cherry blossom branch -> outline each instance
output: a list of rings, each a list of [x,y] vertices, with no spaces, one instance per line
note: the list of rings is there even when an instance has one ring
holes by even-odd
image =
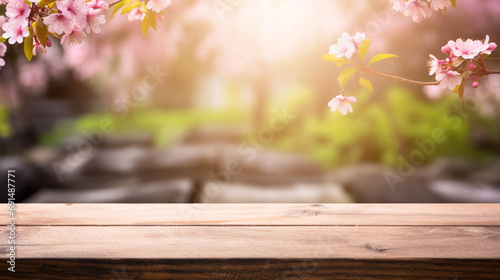
[[[486,74],[484,75],[495,74],[500,74],[500,70],[489,70],[487,71],[479,74]]]
[[[363,64],[363,68],[360,70],[368,74],[371,74],[380,76],[396,80],[397,81],[414,84],[427,86],[425,85],[437,85],[441,82],[425,82],[413,80],[405,78],[399,76],[391,75],[379,72],[369,68],[364,65]]]

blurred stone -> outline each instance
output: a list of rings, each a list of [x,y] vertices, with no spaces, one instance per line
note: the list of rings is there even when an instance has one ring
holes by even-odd
[[[82,175],[99,174],[131,174],[135,173],[139,161],[147,159],[149,152],[148,150],[141,147],[132,146],[126,147],[114,149],[100,149],[82,166]]]
[[[482,166],[469,160],[462,159],[456,158],[439,158],[429,165],[419,169],[417,172],[421,175],[427,177],[431,179],[459,179],[466,178],[470,174],[477,170]]]
[[[497,161],[487,166],[481,170],[474,173],[469,177],[470,180],[474,182],[478,182],[496,186],[500,188],[500,161]]]
[[[149,148],[153,148],[154,144],[153,138],[151,134],[147,133],[147,134],[122,135],[115,135],[111,134],[104,137],[101,145],[99,146],[102,148],[120,148],[132,146],[136,147]]]
[[[30,162],[35,164],[41,167],[46,167],[50,165],[54,160],[56,160],[59,155],[59,151],[56,150],[56,149],[44,147],[33,147],[29,149],[24,153],[24,158],[25,158]]]
[[[196,128],[186,134],[183,140],[184,144],[208,144],[206,143],[215,144],[238,144],[242,142],[244,138],[250,131],[249,127],[241,126],[237,126],[233,127],[229,126],[223,126],[205,125]]]
[[[138,183],[133,185],[119,186],[114,186],[106,188],[101,188],[86,190],[60,190],[46,189],[38,192],[26,200],[26,202],[35,203],[189,203],[192,196],[193,185],[191,180],[185,179],[179,179],[175,180],[167,180]]]
[[[445,198],[449,201],[457,203],[500,203],[500,190],[497,188],[491,186],[468,182],[464,182],[447,180],[442,180],[438,181],[432,182],[430,187],[432,191]]]
[[[94,130],[92,131],[82,131],[83,136],[73,136],[65,139],[59,143],[58,148],[63,151],[88,149],[89,146],[93,149],[99,148],[100,149],[116,149],[129,147],[134,146],[132,147],[153,148],[153,139],[152,135],[148,133],[146,134],[122,135],[116,134],[109,134],[104,131],[98,130]]]
[[[139,161],[137,166],[139,174],[144,178],[186,177],[187,176],[193,178],[207,178],[209,171],[215,169],[217,156],[220,152],[218,146],[212,145],[186,145],[184,146],[173,146],[167,150],[151,151]]]
[[[8,188],[14,188],[15,192],[13,192],[14,196],[14,202],[17,203],[22,201],[37,190],[37,186],[36,182],[39,171],[34,165],[19,157],[8,157],[0,159],[0,173],[4,178],[1,183],[0,203],[7,203],[9,196]],[[13,172],[9,173],[15,176],[8,178],[8,170],[13,170]],[[13,185],[9,187],[8,179],[12,179],[12,181],[9,183]]]
[[[283,186],[262,186],[243,183],[233,183],[226,185],[219,185],[214,182],[208,182],[202,187],[201,191],[197,196],[197,202],[216,203],[348,203],[354,201],[343,189],[339,184],[331,183],[315,184],[299,183]]]
[[[415,174],[408,177],[397,177],[401,180],[394,184],[395,181],[387,180],[388,177],[395,176],[399,176],[397,170],[382,165],[372,164],[361,164],[340,168],[327,177],[331,180],[336,181],[343,185],[349,194],[353,196],[356,202],[365,203],[437,203],[448,202],[443,198],[428,189],[429,181],[427,178]]]
[[[315,163],[308,159],[303,155],[272,151],[260,151],[256,148],[251,146],[230,146],[224,148],[221,158],[218,164],[218,172],[211,172],[211,179],[224,182],[231,181],[241,181],[250,182],[256,184],[281,184],[299,182],[320,182],[324,171]]]

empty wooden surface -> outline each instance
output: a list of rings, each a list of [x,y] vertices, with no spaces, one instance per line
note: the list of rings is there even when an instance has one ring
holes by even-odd
[[[19,204],[16,210],[16,274],[8,272],[6,265],[0,279],[442,279],[500,279],[500,204],[220,204],[219,204]],[[1,255],[4,264],[7,257],[8,219],[6,205],[0,215],[4,225],[0,230]]]

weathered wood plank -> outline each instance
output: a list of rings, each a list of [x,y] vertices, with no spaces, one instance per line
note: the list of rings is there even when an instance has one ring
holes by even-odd
[[[315,205],[311,204],[19,204],[17,208],[18,224],[23,225],[276,225],[346,225],[410,226],[438,225],[447,226],[500,226],[500,204],[319,204]],[[0,211],[0,223],[5,225],[7,221],[7,211]]]
[[[500,204],[326,204],[315,205],[301,204],[71,204],[19,204],[16,210],[16,273],[0,273],[0,279],[261,279],[384,279],[457,280],[500,279]],[[6,262],[8,227],[4,226],[0,228],[0,260]],[[7,222],[7,211],[0,211],[0,218],[5,226]]]
[[[414,259],[500,259],[500,227],[447,227],[425,226],[414,227],[390,226],[293,226],[227,226],[221,227],[202,226],[17,226],[17,258],[108,259],[134,258],[139,259],[218,259],[251,258],[278,259],[314,259],[318,258],[337,259],[377,259],[381,260]],[[6,256],[7,252],[6,242],[9,232],[7,227],[0,228],[1,256]]]

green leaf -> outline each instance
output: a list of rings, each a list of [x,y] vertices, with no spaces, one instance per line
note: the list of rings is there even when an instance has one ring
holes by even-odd
[[[2,37],[0,37],[0,41],[1,43],[5,43],[6,39]]]
[[[123,8],[122,12],[121,10],[121,15],[125,14],[129,12],[133,9],[141,5],[142,3],[138,1],[136,2],[132,5],[128,7]]]
[[[359,49],[359,56],[362,61],[365,57],[369,49],[371,44],[371,40],[370,39],[366,39],[360,44]]]
[[[332,62],[337,64],[338,67],[342,66],[344,64],[349,64],[350,60],[344,57],[340,58],[335,57],[333,54],[327,54],[320,57],[327,62]]]
[[[457,7],[456,4],[456,0],[451,0],[452,5],[455,9]]]
[[[392,54],[379,54],[375,56],[370,60],[370,61],[368,65],[370,65],[377,62],[390,58],[397,57],[399,56]]]
[[[143,36],[147,36],[146,35],[150,26],[156,31],[157,21],[157,16],[156,12],[152,11],[148,11],[142,22],[142,30]]]
[[[369,93],[373,93],[373,86],[371,82],[369,81],[371,80],[365,79],[361,77],[359,80],[360,85],[366,88],[371,92]]]
[[[57,0],[40,0],[37,4],[38,7],[41,7],[46,6],[50,4],[55,2]]]
[[[111,15],[111,19],[117,11],[123,7],[129,4],[130,4],[131,1],[130,0],[126,0],[121,2],[120,2],[115,5],[114,5]]]
[[[43,22],[40,16],[37,20],[35,23],[34,31],[37,38],[41,44],[45,47],[46,47],[47,38],[48,32],[48,28]]]
[[[351,68],[347,68],[342,71],[338,78],[339,83],[341,87],[344,87],[347,82],[348,82],[358,69],[355,67],[349,67]]]
[[[26,57],[30,62],[33,56],[33,33],[30,27],[29,32],[30,30],[29,36],[24,39],[24,50]]]

